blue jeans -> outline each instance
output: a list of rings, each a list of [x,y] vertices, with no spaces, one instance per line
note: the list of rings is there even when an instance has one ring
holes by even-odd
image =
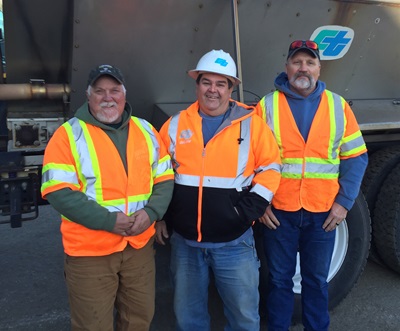
[[[259,280],[259,269],[260,263],[255,248],[254,237],[252,236],[235,246],[226,246],[219,248],[198,248],[187,245],[184,239],[178,235],[173,234],[171,238],[171,269],[174,288],[174,308],[178,331],[205,331],[210,330],[210,317],[208,311],[208,304],[209,268],[214,272],[215,284],[223,303],[224,311],[227,322],[226,331],[240,331],[259,330],[260,320],[258,308],[259,304],[259,294],[258,290]]]
[[[268,331],[285,331],[289,329],[293,312],[294,301],[293,282],[291,278],[295,275],[297,251],[300,256],[301,281],[302,291],[301,295],[302,303],[302,319],[305,330],[328,330],[330,320],[328,310],[328,285],[327,281],[335,240],[335,231],[325,232],[322,226],[329,212],[315,213],[309,212],[303,209],[295,212],[287,212],[271,208],[281,225],[275,230],[271,230],[264,226],[263,244],[269,271],[267,304],[268,326]]]

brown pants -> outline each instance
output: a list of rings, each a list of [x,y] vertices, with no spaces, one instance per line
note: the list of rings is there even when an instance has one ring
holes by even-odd
[[[66,255],[64,265],[66,282],[68,290],[71,318],[71,330],[114,331],[114,307],[116,311],[116,330],[123,331],[129,330],[142,331],[148,331],[154,314],[155,304],[155,264],[153,242],[152,238],[146,246],[138,250],[133,248],[128,244],[124,251],[105,256],[95,257],[74,257]]]

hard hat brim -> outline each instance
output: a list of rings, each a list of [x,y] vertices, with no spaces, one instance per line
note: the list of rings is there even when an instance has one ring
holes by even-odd
[[[235,86],[239,85],[241,82],[241,80],[236,77],[231,76],[222,74],[219,72],[208,70],[199,70],[193,69],[195,70],[190,70],[188,71],[188,75],[196,81],[200,73],[211,73],[223,76],[230,80]]]

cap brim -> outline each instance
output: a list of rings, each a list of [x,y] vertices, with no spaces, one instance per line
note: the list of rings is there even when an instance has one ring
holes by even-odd
[[[312,55],[315,59],[316,58],[320,59],[319,54],[315,51],[309,48],[303,46],[303,47],[298,48],[294,49],[291,53],[290,51],[287,58],[288,59],[292,57],[299,51],[305,51]]]
[[[113,78],[121,84],[125,84],[124,83],[121,79],[117,77],[112,74],[108,73],[101,73],[97,75],[91,80],[90,85],[92,86],[96,81],[97,80],[101,77],[104,76],[109,76]]]

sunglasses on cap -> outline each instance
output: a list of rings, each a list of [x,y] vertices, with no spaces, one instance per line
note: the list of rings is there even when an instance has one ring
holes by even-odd
[[[316,42],[309,40],[303,41],[305,40],[295,40],[297,41],[293,41],[290,45],[290,48],[288,49],[292,50],[304,47],[304,46],[310,49],[314,50],[318,50],[318,45]]]
[[[290,44],[287,59],[291,58],[298,51],[303,50],[307,50],[312,53],[314,57],[320,59],[319,50],[318,44],[316,42],[309,40],[297,40],[295,41],[294,41]]]

